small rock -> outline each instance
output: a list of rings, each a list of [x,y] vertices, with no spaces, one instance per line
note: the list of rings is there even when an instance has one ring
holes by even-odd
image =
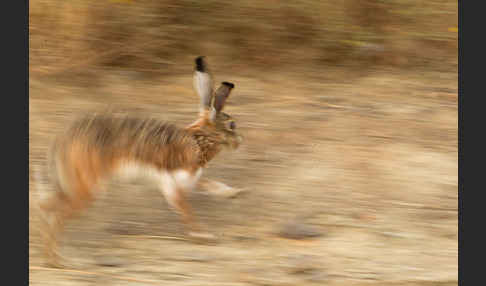
[[[318,265],[313,256],[307,255],[298,254],[294,255],[287,256],[285,260],[284,267],[285,271],[290,274],[313,274],[317,270],[316,268]]]
[[[145,226],[143,223],[127,221],[122,221],[115,224],[110,225],[104,229],[109,233],[119,235],[135,235],[143,233],[144,228]]]
[[[326,270],[322,266],[322,262],[317,260],[317,256],[302,254],[294,254],[292,255],[286,256],[283,265],[283,270],[288,274],[295,277],[298,277],[307,281],[320,283],[329,280]]]
[[[279,231],[278,230],[278,235],[285,238],[294,239],[303,239],[317,237],[322,236],[322,233],[320,232],[314,227],[310,225],[303,223],[295,222],[291,222],[283,225]]]
[[[96,264],[100,266],[111,267],[120,267],[123,263],[122,259],[121,259],[117,257],[107,256],[103,256],[96,259]]]
[[[192,262],[209,262],[215,260],[215,257],[207,254],[200,253],[196,253],[192,252],[193,253],[184,253],[171,258],[171,260],[177,261]]]
[[[259,240],[257,237],[248,236],[244,235],[235,235],[231,237],[236,241],[241,242],[255,242]]]

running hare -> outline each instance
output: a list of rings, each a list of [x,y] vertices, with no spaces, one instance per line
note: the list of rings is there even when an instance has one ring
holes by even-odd
[[[236,149],[243,139],[236,131],[235,122],[231,116],[222,112],[227,98],[234,87],[232,83],[222,82],[219,88],[213,92],[212,80],[203,57],[199,57],[195,59],[194,87],[200,98],[200,107],[199,118],[187,127],[183,128],[153,119],[116,116],[112,114],[89,115],[77,121],[64,133],[56,139],[49,153],[49,164],[50,182],[56,190],[48,197],[40,201],[39,205],[43,226],[42,231],[45,241],[45,247],[50,263],[56,266],[60,266],[56,249],[58,236],[61,232],[66,219],[89,205],[100,191],[102,182],[119,171],[138,171],[155,178],[169,205],[182,216],[182,219],[188,227],[188,234],[193,237],[211,238],[211,235],[202,233],[192,217],[190,207],[186,200],[186,195],[196,186],[207,163],[224,148]],[[207,181],[203,185],[231,189],[222,183]]]

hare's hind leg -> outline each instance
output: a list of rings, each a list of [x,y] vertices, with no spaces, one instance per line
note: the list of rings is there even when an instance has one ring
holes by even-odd
[[[44,245],[44,249],[48,265],[61,268],[63,264],[59,261],[62,259],[58,249],[58,237],[64,226],[64,221],[71,215],[72,211],[69,205],[69,201],[65,194],[61,191],[57,190],[52,195],[39,203],[40,209],[40,215],[41,223],[40,232]]]
[[[48,264],[52,266],[62,268],[61,260],[64,260],[59,251],[59,238],[63,231],[67,220],[71,218],[89,205],[92,200],[91,191],[95,184],[95,180],[89,180],[85,177],[81,176],[79,172],[74,172],[69,185],[69,189],[63,189],[57,181],[55,185],[56,191],[50,196],[39,204],[41,212],[41,219],[42,223],[41,230],[41,234],[44,241],[45,252],[48,260]]]

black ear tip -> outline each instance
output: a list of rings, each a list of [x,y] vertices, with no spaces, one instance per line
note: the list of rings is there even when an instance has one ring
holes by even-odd
[[[232,89],[236,86],[232,83],[228,82],[222,82],[222,84],[227,86]]]
[[[200,56],[195,59],[196,69],[197,71],[204,72],[206,71],[206,65],[204,61],[204,56]]]

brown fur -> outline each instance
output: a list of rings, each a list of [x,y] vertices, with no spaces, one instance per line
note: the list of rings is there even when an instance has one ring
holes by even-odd
[[[57,235],[62,229],[64,221],[93,201],[100,190],[100,183],[110,176],[125,163],[137,163],[162,172],[169,172],[177,170],[184,170],[194,175],[197,170],[203,167],[226,146],[232,149],[237,148],[241,139],[235,131],[227,127],[232,120],[231,116],[221,112],[223,101],[217,112],[212,114],[209,106],[203,106],[199,119],[184,129],[169,123],[150,118],[126,116],[118,116],[112,113],[87,115],[74,122],[66,131],[56,139],[50,151],[49,160],[51,184],[57,189],[52,196],[40,203],[44,221],[44,232],[47,253],[51,258],[53,264],[58,265],[55,252]],[[185,199],[186,193],[183,187],[177,185],[175,192],[168,200],[169,204],[182,215],[183,220],[194,229],[198,229],[193,222],[190,207]],[[227,89],[227,94],[223,95],[227,97],[231,89]]]

